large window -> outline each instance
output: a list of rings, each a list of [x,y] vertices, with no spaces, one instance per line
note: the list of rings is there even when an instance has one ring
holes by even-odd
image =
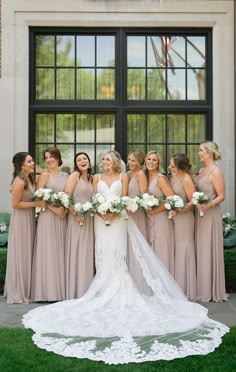
[[[71,29],[31,28],[30,33],[30,53],[31,57],[30,76],[30,149],[35,155],[39,172],[43,165],[42,152],[48,146],[55,145],[59,147],[63,155],[64,165],[69,172],[73,167],[73,159],[76,152],[85,150],[89,154],[95,167],[99,165],[102,154],[107,150],[116,148],[125,160],[129,149],[140,148],[145,151],[156,150],[161,153],[165,170],[171,156],[178,152],[187,152],[198,171],[199,165],[197,153],[200,141],[212,138],[212,105],[211,30],[207,29],[103,29]]]

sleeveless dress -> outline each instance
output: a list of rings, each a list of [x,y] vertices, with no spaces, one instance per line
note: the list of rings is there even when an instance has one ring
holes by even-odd
[[[194,217],[193,210],[189,210],[189,211],[179,214],[173,218],[174,229],[175,245],[175,262],[174,277],[176,281],[182,289],[186,296],[191,300],[196,300],[196,262],[195,253],[194,230]],[[185,205],[188,201],[187,196],[185,192],[182,183],[177,178],[175,182],[171,182],[172,187],[176,195],[179,195],[183,200]]]
[[[58,216],[48,209],[45,209],[45,211],[41,211],[39,215],[37,226],[32,269],[32,284],[31,297],[32,301],[59,301],[65,299],[65,244],[67,225],[67,216],[63,219]],[[55,191],[63,191],[69,174],[60,171],[56,176],[49,178],[45,187],[53,189]]]
[[[68,224],[66,240],[66,299],[72,299],[81,297],[87,290],[94,276],[94,221],[88,212],[84,218],[83,224],[81,227],[78,222],[74,220],[73,216],[69,212],[68,220]],[[92,182],[86,182],[84,179],[80,178],[75,187],[73,194],[73,199],[74,203],[81,203],[83,204],[91,199],[93,192]]]
[[[151,361],[163,359],[169,360],[189,355],[204,354],[214,350],[221,342],[221,337],[229,330],[226,326],[207,317],[207,309],[195,303],[188,302],[185,296],[172,277],[160,262],[139,231],[132,219],[118,218],[113,220],[108,227],[99,216],[95,216],[95,242],[96,274],[90,287],[84,296],[79,299],[70,300],[36,308],[24,315],[23,320],[25,327],[34,329],[35,333],[33,340],[38,347],[51,351],[61,355],[101,361],[110,364]],[[136,258],[140,264],[143,274],[153,293],[148,296],[142,295],[137,288],[128,270],[126,262],[127,232],[132,243]],[[97,192],[102,194],[120,196],[122,191],[122,181],[117,180],[109,187],[104,181],[100,180],[97,185]]]
[[[17,209],[13,209],[13,210],[10,222],[8,244],[8,250],[7,265],[4,296],[7,297],[7,304],[20,303],[28,304],[30,299],[31,277],[31,272],[33,249],[35,234],[35,223],[34,208],[30,207],[31,208]],[[35,189],[29,185],[29,189],[23,191],[21,201],[30,202]]]
[[[200,217],[198,210],[196,210],[196,225],[195,230],[196,234],[195,238],[197,263],[197,299],[203,301],[216,301],[214,302],[227,301],[227,296],[225,288],[224,255],[223,244],[222,223],[221,210],[219,204],[213,208],[210,208],[204,212],[204,216]],[[197,190],[206,193],[212,201],[217,196],[213,186],[209,179],[209,176],[212,170],[203,178],[200,173],[197,179]]]
[[[151,246],[156,254],[165,266],[172,276],[174,276],[174,235],[173,224],[172,220],[168,220],[168,212],[164,210],[164,211],[152,216],[148,216],[148,241]],[[158,181],[158,177],[164,177],[159,173],[150,183],[148,187],[148,191],[156,197],[164,199],[165,197],[163,193],[157,185]]]

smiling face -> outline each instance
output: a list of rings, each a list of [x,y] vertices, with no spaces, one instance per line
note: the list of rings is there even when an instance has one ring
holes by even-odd
[[[147,167],[148,171],[154,171],[159,169],[159,160],[157,154],[149,154],[146,159],[145,163],[146,165],[146,169]]]
[[[51,152],[45,152],[45,161],[49,169],[53,169],[58,167],[59,160],[53,157],[50,153]]]
[[[88,157],[84,154],[79,154],[76,158],[76,165],[81,172],[83,172],[89,169],[90,165],[90,163]]]
[[[128,165],[130,170],[133,171],[138,171],[140,168],[140,166],[135,157],[133,153],[131,153],[130,155],[129,153],[128,160]]]
[[[198,151],[199,158],[201,162],[205,163],[210,160],[212,156],[211,153],[207,152],[207,151],[204,145],[202,143],[199,148],[199,153]]]
[[[33,173],[34,171],[35,164],[31,155],[27,155],[23,164],[22,163],[22,168],[25,174],[28,175]]]
[[[115,165],[110,156],[109,153],[108,153],[104,154],[104,155],[102,159],[102,167],[103,167],[105,171],[109,171],[113,170]]]
[[[168,167],[170,171],[172,174],[172,175],[177,173],[177,169],[174,162],[173,158],[170,159],[169,167]]]

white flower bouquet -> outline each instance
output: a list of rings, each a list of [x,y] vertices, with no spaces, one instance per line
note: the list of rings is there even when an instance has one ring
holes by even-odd
[[[40,188],[36,190],[33,195],[32,198],[33,201],[38,200],[43,200],[49,202],[50,202],[51,196],[53,192],[53,190],[49,188]],[[35,210],[36,215],[38,215],[40,213],[41,209],[41,207],[36,207]],[[42,211],[45,211],[45,208],[42,208]]]
[[[53,191],[51,194],[50,198],[49,203],[56,207],[63,208],[67,209],[70,205],[70,202],[71,200],[68,194],[62,191]]]
[[[122,199],[124,204],[124,208],[126,211],[127,212],[135,213],[137,210],[139,206],[137,200],[137,198],[131,198],[127,196],[123,196]],[[128,216],[126,212],[126,219],[128,219]]]
[[[122,198],[123,197],[113,196],[109,196],[102,194],[97,193],[93,195],[92,200],[92,210],[94,213],[98,213],[102,215],[104,215],[108,213],[116,213],[119,217],[126,208],[126,206]],[[106,226],[110,226],[110,222],[111,221],[107,220],[105,222]]]
[[[81,219],[79,224],[80,224],[81,227],[83,224],[83,219],[86,214],[90,211],[92,210],[92,204],[91,202],[87,202],[83,204],[79,203],[76,203],[73,207],[75,214]]]
[[[183,209],[184,207],[184,202],[182,198],[178,195],[174,195],[172,196],[168,196],[165,201],[165,207],[168,211],[175,210],[179,211]],[[168,218],[171,219],[170,213]]]
[[[208,196],[208,195],[202,192],[194,192],[192,196],[192,201],[193,205],[198,206],[196,205],[208,204],[211,200]],[[201,217],[205,216],[204,215],[204,212],[202,211],[199,212],[200,216]]]
[[[137,197],[137,202],[139,206],[145,210],[151,210],[157,208],[162,202],[163,201],[159,198],[153,195],[148,193],[143,193],[145,194],[138,194]]]

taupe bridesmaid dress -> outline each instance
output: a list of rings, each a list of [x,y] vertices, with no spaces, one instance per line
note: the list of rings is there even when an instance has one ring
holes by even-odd
[[[181,214],[179,214],[173,218],[174,230],[175,249],[174,268],[174,277],[176,281],[182,289],[185,294],[189,300],[196,300],[196,261],[195,252],[194,229],[194,214],[192,209]],[[183,200],[185,205],[188,201],[187,196],[185,192],[182,184],[180,180],[176,179],[171,184],[173,189],[176,195],[179,195]]]
[[[68,221],[68,225],[66,241],[66,299],[75,299],[81,297],[87,290],[94,276],[94,223],[93,219],[88,212],[85,216],[82,226],[75,220],[71,214],[69,214]],[[73,193],[73,199],[74,203],[81,203],[83,204],[91,199],[93,192],[92,182],[86,182],[84,179],[80,178],[77,183]]]
[[[222,223],[221,210],[219,204],[213,208],[210,208],[204,212],[204,216],[201,217],[196,209],[195,218],[196,226],[195,231],[196,235],[195,236],[197,264],[197,296],[198,300],[207,302],[211,300],[217,302],[226,301],[228,296],[226,293],[225,286],[224,257],[223,244]],[[197,179],[197,190],[206,193],[212,201],[217,196],[213,186],[209,179],[209,175],[213,171],[212,170],[205,176],[201,177],[201,171]]]
[[[41,211],[38,219],[34,252],[33,258],[32,279],[32,284],[31,297],[32,301],[60,301],[65,299],[65,248],[67,225],[67,216],[63,219],[58,216],[48,209]],[[45,187],[53,189],[55,191],[63,191],[69,174],[60,171],[56,176],[50,176]]]
[[[9,230],[8,249],[7,266],[4,295],[7,299],[7,304],[20,303],[28,304],[30,299],[31,277],[32,260],[35,232],[35,223],[34,208],[17,209],[13,209]],[[23,191],[21,200],[26,202],[31,201],[31,198],[34,191],[33,187],[30,187]]]
[[[172,276],[174,276],[174,238],[173,221],[168,219],[168,212],[164,210],[164,211],[148,217],[148,241],[157,255],[165,266]],[[150,182],[148,189],[149,192],[157,197],[165,199],[165,197],[163,193],[157,185],[158,181],[158,177],[163,177],[163,175],[159,174]]]

